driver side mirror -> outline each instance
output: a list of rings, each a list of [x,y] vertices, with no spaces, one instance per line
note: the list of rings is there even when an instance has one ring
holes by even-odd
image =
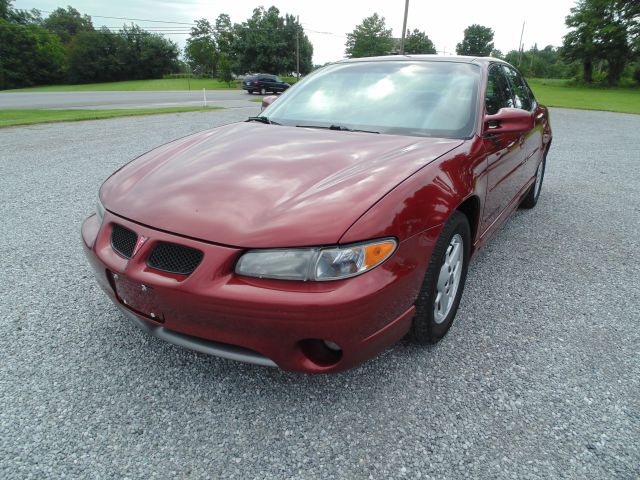
[[[488,135],[502,133],[522,133],[530,130],[534,128],[534,119],[533,114],[523,109],[511,108],[501,108],[496,115],[485,115],[484,120],[484,135]]]
[[[262,99],[262,104],[261,111],[265,110],[265,109],[273,103],[278,97],[275,95],[270,95],[272,96],[267,96]]]

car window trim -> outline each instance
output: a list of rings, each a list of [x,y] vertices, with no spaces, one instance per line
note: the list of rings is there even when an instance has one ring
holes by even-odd
[[[486,102],[489,78],[491,74],[491,68],[498,68],[505,79],[508,87],[512,102],[515,106],[514,90],[508,77],[504,71],[502,67],[507,64],[500,62],[494,62],[489,65],[487,72],[487,82],[485,86],[485,90],[484,92],[485,96],[484,100],[484,104],[483,106],[485,115],[493,115],[488,113],[487,106]]]
[[[531,108],[525,111],[533,112],[535,110],[534,105],[534,100],[532,96],[532,93],[529,87],[524,80],[524,76],[514,67],[510,65],[503,64],[503,68],[511,71],[516,74],[516,78],[518,78],[523,81],[523,85],[527,91],[526,93],[530,95],[529,96],[531,101]],[[512,100],[516,106],[516,87],[513,82],[510,76],[506,75],[509,83],[511,87],[512,95]]]

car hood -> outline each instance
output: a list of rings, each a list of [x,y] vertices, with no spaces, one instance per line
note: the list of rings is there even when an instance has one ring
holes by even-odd
[[[457,140],[360,133],[248,123],[238,123],[201,132],[164,145],[143,155],[114,173],[102,186],[100,196],[108,211],[142,224],[181,235],[226,245],[254,248],[265,247],[319,245],[336,243],[345,231],[368,209],[389,191],[423,166],[464,142]]]

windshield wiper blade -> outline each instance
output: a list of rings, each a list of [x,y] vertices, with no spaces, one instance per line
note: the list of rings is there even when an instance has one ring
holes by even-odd
[[[296,127],[305,128],[311,128],[326,129],[338,131],[358,132],[378,134],[381,132],[375,131],[366,130],[358,129],[354,129],[339,125],[322,126],[314,125],[296,125]]]
[[[268,117],[264,116],[251,116],[253,117],[248,117],[247,122],[255,121],[260,122],[266,124],[281,125],[278,123],[270,120]]]

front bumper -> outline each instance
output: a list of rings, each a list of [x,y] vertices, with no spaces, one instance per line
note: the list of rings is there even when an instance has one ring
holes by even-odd
[[[244,250],[199,241],[148,228],[107,212],[101,225],[95,215],[86,219],[81,228],[85,252],[100,285],[116,305],[143,330],[174,344],[213,355],[264,365],[276,365],[287,370],[319,373],[348,369],[377,354],[404,336],[408,330],[415,310],[413,305],[424,276],[424,270],[435,241],[435,232],[428,231],[401,242],[396,251],[384,264],[358,277],[332,282],[295,282],[241,277],[234,274],[234,265]],[[147,266],[146,259],[157,242],[172,242],[198,249],[205,253],[202,262],[190,276],[183,276],[161,272]],[[115,222],[149,239],[132,259],[126,259],[112,249],[110,239],[112,226]],[[120,299],[114,278],[124,277],[130,283],[143,287],[140,292],[126,295],[152,295],[154,307],[153,319],[150,313],[128,307],[137,299]],[[339,356],[325,348],[322,340],[333,342],[342,348]]]

